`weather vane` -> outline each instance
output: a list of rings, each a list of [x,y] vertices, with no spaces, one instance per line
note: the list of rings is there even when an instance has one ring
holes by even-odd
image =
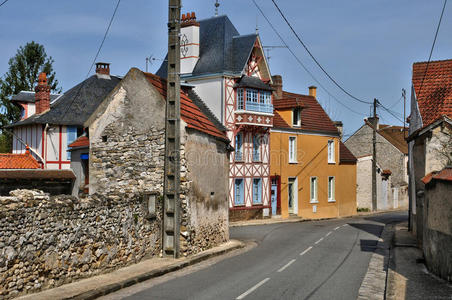
[[[216,0],[215,7],[215,16],[218,16],[218,8],[220,5],[218,1],[219,0]]]

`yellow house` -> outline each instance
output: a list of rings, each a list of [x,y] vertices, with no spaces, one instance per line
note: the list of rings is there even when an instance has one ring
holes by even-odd
[[[316,99],[316,87],[310,87],[309,96],[282,91],[282,80],[280,76],[273,77],[275,91],[274,108],[274,123],[270,133],[271,161],[270,165],[272,206],[272,215],[281,215],[283,219],[293,215],[312,219],[356,215],[356,159],[341,141],[341,128],[331,120]]]

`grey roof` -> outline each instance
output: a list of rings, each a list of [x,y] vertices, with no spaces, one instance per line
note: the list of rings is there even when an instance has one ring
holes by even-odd
[[[84,122],[88,119],[104,99],[116,86],[120,82],[120,78],[113,76],[109,79],[98,78],[98,75],[94,75],[70,89],[51,105],[51,109],[43,114],[37,115],[33,115],[28,118],[11,125],[9,127],[31,124],[45,124],[83,126]]]
[[[257,38],[256,34],[245,35],[241,36],[227,16],[219,16],[199,21],[200,27],[200,57],[192,73],[192,76],[207,74],[230,72],[235,73],[240,73],[245,66],[253,48],[254,42]],[[166,79],[167,75],[167,57],[155,74]]]
[[[189,89],[187,94],[196,106],[198,106],[201,111],[219,130],[224,132],[228,130],[227,129],[216,117],[209,108],[199,96],[193,89]]]
[[[12,96],[11,99],[11,101],[23,102],[27,102],[34,103],[35,101],[35,92],[29,91],[22,91],[17,94]],[[50,94],[50,98],[51,102],[58,98],[61,95],[59,94]]]
[[[242,76],[240,80],[233,86],[236,87],[248,87],[257,89],[262,90],[273,91],[274,89],[269,85],[261,81],[259,78],[255,77],[246,76]]]

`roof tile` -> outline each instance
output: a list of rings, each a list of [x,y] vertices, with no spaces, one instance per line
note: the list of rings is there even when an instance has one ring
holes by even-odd
[[[40,168],[40,166],[37,160],[32,156],[28,150],[23,154],[1,153],[0,154],[0,169],[36,169]]]
[[[68,145],[68,147],[74,148],[77,147],[89,147],[89,138],[86,136],[80,136],[80,137],[75,140],[75,141]]]
[[[356,163],[357,159],[352,153],[341,140],[340,142],[340,150],[339,148],[340,156],[340,163],[349,162],[351,162]]]

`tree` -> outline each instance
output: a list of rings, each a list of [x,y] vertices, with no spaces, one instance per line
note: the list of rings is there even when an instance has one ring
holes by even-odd
[[[11,149],[11,134],[3,129],[6,125],[16,122],[20,119],[20,109],[15,105],[10,102],[10,97],[22,91],[33,91],[37,81],[40,72],[45,72],[47,75],[48,83],[52,92],[60,93],[61,89],[58,85],[58,81],[52,65],[54,61],[51,57],[47,57],[44,46],[32,41],[24,46],[20,46],[15,56],[9,59],[9,69],[0,80],[0,123],[2,128],[2,135],[6,136],[0,139],[0,150]]]

